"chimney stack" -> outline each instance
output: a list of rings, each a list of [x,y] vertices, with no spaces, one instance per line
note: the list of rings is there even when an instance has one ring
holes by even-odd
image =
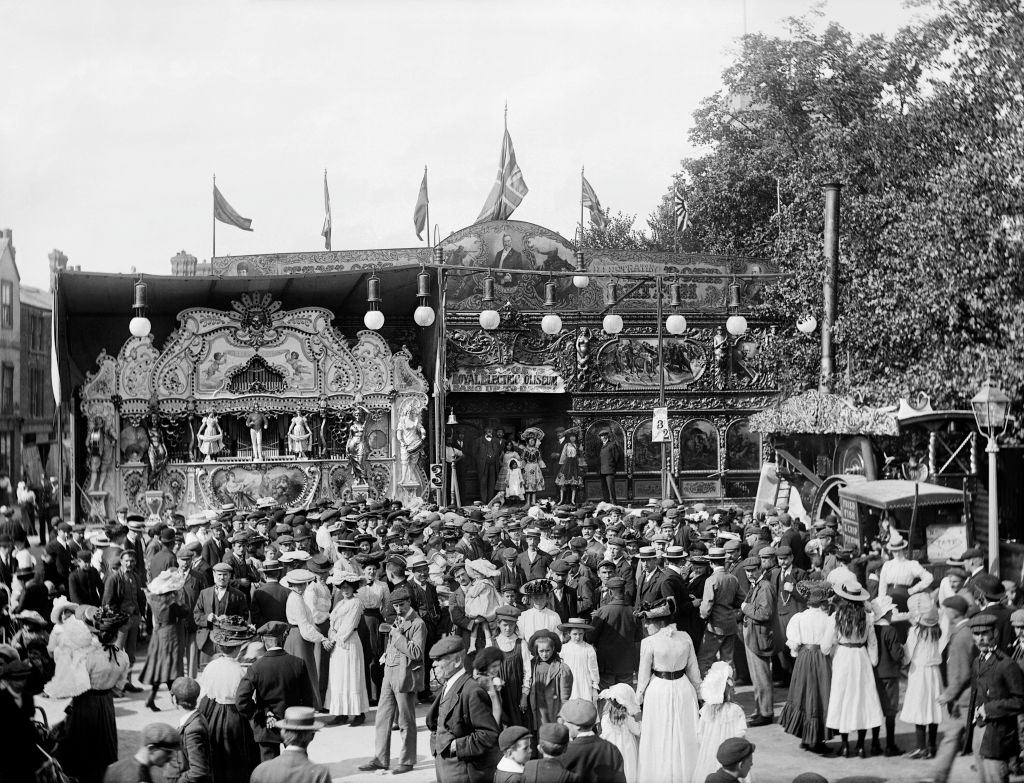
[[[65,271],[68,267],[68,258],[63,252],[55,248],[48,254],[50,275],[50,291],[52,292],[55,288],[56,277],[60,272]]]

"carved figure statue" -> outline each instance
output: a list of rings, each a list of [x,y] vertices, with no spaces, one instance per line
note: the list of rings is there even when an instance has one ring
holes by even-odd
[[[417,469],[423,453],[423,448],[427,432],[421,421],[421,409],[415,401],[411,400],[404,407],[398,423],[397,434],[402,469],[400,483],[407,484],[419,484]]]
[[[311,447],[312,434],[310,430],[306,419],[301,410],[297,410],[290,423],[287,435],[289,447],[289,452],[295,454],[298,460],[303,460],[307,459],[307,453]]]
[[[720,325],[715,333],[713,340],[713,350],[716,370],[720,388],[724,386],[726,371],[726,355],[728,339],[726,335],[724,327]]]
[[[592,339],[592,333],[589,327],[580,328],[575,342],[577,373],[579,377],[586,378],[590,372],[590,346]]]
[[[353,420],[348,428],[348,438],[346,442],[346,453],[353,478],[357,484],[367,484],[367,460],[369,449],[366,433],[366,426],[367,412],[364,408],[356,407],[353,416]]]
[[[149,445],[147,453],[149,465],[148,485],[150,489],[157,489],[158,481],[168,462],[168,453],[159,426],[154,423],[148,427]]]
[[[250,411],[245,417],[244,422],[249,431],[252,448],[252,457],[253,461],[263,461],[262,447],[263,431],[267,426],[267,421],[265,416],[261,413],[257,411]]]
[[[111,462],[110,443],[112,438],[106,431],[103,419],[97,416],[90,420],[86,438],[86,449],[90,474],[88,488],[88,492],[101,491],[106,482],[107,474]]]
[[[215,462],[215,456],[223,449],[223,434],[216,415],[212,410],[204,418],[197,434],[197,438],[199,450],[204,456],[204,462]]]

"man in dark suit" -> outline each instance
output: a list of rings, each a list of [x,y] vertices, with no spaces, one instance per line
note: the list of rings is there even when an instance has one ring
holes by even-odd
[[[136,576],[140,583],[146,580],[146,569],[145,548],[143,541],[143,535],[145,530],[144,517],[140,514],[127,514],[127,530],[124,540],[121,544],[124,550],[130,549],[136,552]]]
[[[148,577],[150,581],[165,570],[177,568],[177,558],[174,550],[176,537],[173,529],[167,527],[160,531],[159,538],[162,547],[148,559],[147,566]]]
[[[553,585],[553,589],[549,599],[549,608],[558,614],[561,622],[565,623],[570,618],[579,616],[578,603],[575,589],[568,586],[566,580],[570,569],[568,564],[561,560],[553,562],[549,568],[549,576]]]
[[[289,707],[313,707],[317,702],[305,663],[301,658],[285,653],[281,645],[289,629],[287,623],[271,621],[257,629],[267,653],[251,665],[239,685],[236,695],[236,706],[240,714],[252,722],[254,738],[260,747],[261,759],[266,761],[279,755],[282,738],[277,726]]]
[[[742,562],[751,585],[744,601],[740,607],[743,617],[742,637],[754,693],[755,712],[748,722],[751,727],[769,725],[774,719],[774,693],[771,666],[772,658],[777,654],[779,641],[775,636],[776,593],[769,574],[762,569],[760,559],[752,556]]]
[[[507,585],[514,586],[517,591],[527,580],[517,561],[520,551],[514,547],[510,546],[500,550],[499,573],[497,579],[497,588],[500,593]]]
[[[601,479],[603,501],[617,504],[615,484],[615,475],[622,461],[622,450],[617,441],[612,439],[610,431],[606,429],[600,432],[601,445],[599,455],[599,468]]]
[[[16,561],[13,552],[13,542],[11,538],[8,534],[0,534],[0,585],[6,586],[10,590],[13,584],[14,571],[16,570]]]
[[[285,751],[278,757],[265,761],[256,767],[250,778],[251,783],[331,783],[331,774],[326,767],[311,762],[308,757],[307,749],[320,725],[316,723],[314,709],[306,707],[288,707],[285,712],[284,719],[278,722],[284,741]]]
[[[176,761],[177,783],[208,783],[212,781],[210,729],[205,717],[196,708],[200,692],[200,685],[192,677],[178,677],[171,685],[171,695],[175,705],[188,712],[179,724],[180,746]]]
[[[497,746],[498,726],[492,713],[490,699],[484,689],[464,668],[465,648],[460,638],[448,636],[438,641],[429,651],[436,678],[444,684],[426,716],[426,724],[431,733],[431,747],[438,783],[491,783],[501,754]]]
[[[779,523],[782,530],[780,537],[779,547],[789,547],[792,553],[792,565],[799,569],[806,571],[810,566],[810,560],[805,551],[805,542],[799,531],[792,526],[792,517],[787,513],[779,514]]]
[[[224,528],[222,523],[217,520],[210,524],[209,536],[203,543],[202,554],[202,558],[211,568],[218,563],[222,561],[225,551],[225,545],[222,537]]]
[[[522,571],[526,581],[546,577],[552,560],[551,556],[539,549],[540,531],[535,528],[529,528],[523,533],[527,543],[527,549],[518,555],[516,563]]]
[[[216,618],[228,615],[239,615],[248,618],[249,614],[247,598],[241,593],[229,586],[232,573],[231,566],[220,562],[213,569],[215,583],[213,587],[203,589],[200,593],[193,614],[197,629],[196,641],[198,649],[207,656],[211,656],[217,651],[209,638],[210,632],[214,627]]]
[[[263,576],[265,581],[254,591],[251,604],[252,623],[258,627],[269,621],[286,621],[286,605],[290,590],[279,583],[279,579],[283,573],[284,569],[283,565],[274,559],[267,559],[263,564]]]
[[[46,552],[51,556],[55,572],[55,583],[63,593],[67,594],[69,576],[74,562],[74,557],[70,548],[71,525],[61,522],[57,528],[57,537],[46,546]]]
[[[641,547],[636,556],[640,564],[640,570],[637,580],[637,590],[633,608],[639,609],[648,608],[652,606],[663,598],[662,587],[664,576],[662,569],[659,564],[656,551],[653,547]]]
[[[976,738],[976,761],[980,780],[1008,780],[1008,761],[1017,757],[1020,749],[1016,719],[1024,710],[1024,677],[1018,664],[996,646],[997,619],[991,614],[980,613],[970,620],[970,627],[978,653],[972,665],[972,679],[978,705],[978,725],[985,727],[980,741]]]
[[[509,270],[522,270],[527,268],[526,264],[521,253],[513,248],[512,237],[506,233],[502,237],[502,248],[496,253],[495,258],[494,265],[496,269]]]
[[[495,494],[495,487],[502,457],[502,443],[495,437],[491,428],[486,428],[483,436],[476,444],[476,456],[480,498],[485,504],[490,502]]]
[[[102,600],[102,606],[111,606],[127,614],[130,619],[119,628],[116,643],[127,655],[133,667],[135,662],[138,633],[146,603],[142,588],[137,581],[135,574],[135,552],[125,551],[119,560],[115,561],[105,581]],[[131,668],[129,668],[128,680],[125,690],[129,692],[137,692],[141,690],[131,682]]]
[[[639,628],[631,605],[626,601],[624,593],[626,582],[621,577],[613,576],[605,583],[610,597],[609,602],[594,611],[590,621],[594,628],[591,637],[597,656],[600,675],[600,687],[604,689],[620,682],[630,682],[637,665],[636,643],[639,639]]]
[[[607,562],[612,563],[616,575],[625,580],[625,595],[628,601],[633,604],[637,591],[636,579],[632,560],[625,552],[626,543],[623,538],[616,536],[609,536],[606,543]]]
[[[87,550],[80,550],[77,557],[79,561],[78,567],[72,571],[69,577],[69,600],[80,605],[100,606],[104,585],[99,573],[91,564],[92,553]]]
[[[788,545],[781,544],[776,550],[776,556],[779,564],[772,577],[772,581],[776,594],[775,636],[782,647],[776,657],[782,671],[787,679],[791,675],[794,660],[784,643],[789,622],[794,615],[806,608],[795,587],[808,577],[805,570],[795,566],[795,555]]]
[[[416,761],[415,697],[424,687],[423,655],[426,639],[426,625],[412,606],[412,594],[406,587],[400,587],[391,593],[391,603],[397,615],[391,623],[384,658],[384,676],[375,720],[376,754],[374,759],[358,768],[363,771],[384,770],[389,768],[392,727],[396,718],[403,743],[400,762],[392,774],[402,774],[412,771]]]

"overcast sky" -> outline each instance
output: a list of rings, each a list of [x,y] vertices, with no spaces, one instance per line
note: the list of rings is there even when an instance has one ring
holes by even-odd
[[[264,0],[256,2],[0,2],[4,46],[0,63],[0,227],[12,228],[23,284],[47,286],[47,252],[58,247],[86,270],[170,274],[169,259],[182,248],[204,260],[211,256],[211,174],[237,212],[253,219],[253,234],[218,225],[217,255],[322,249],[322,169],[328,168],[334,219],[334,249],[415,246],[412,212],[425,163],[430,169],[431,220],[445,234],[474,222],[493,181],[500,149],[503,105],[507,99],[509,128],[530,193],[513,217],[544,225],[571,238],[579,215],[579,172],[582,164],[603,205],[645,218],[664,193],[681,158],[693,152],[686,136],[699,99],[713,93],[743,31],[743,0],[641,0],[610,2],[451,0]],[[892,32],[911,17],[896,0],[829,0],[824,13],[856,32]],[[812,0],[747,0],[747,30],[781,33],[784,18],[810,9]]]

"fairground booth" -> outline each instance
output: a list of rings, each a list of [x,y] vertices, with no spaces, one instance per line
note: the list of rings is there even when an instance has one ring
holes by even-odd
[[[620,501],[672,493],[680,497],[752,505],[765,452],[748,419],[776,399],[774,375],[760,360],[760,348],[781,325],[756,321],[749,312],[773,266],[769,261],[747,258],[613,250],[582,251],[548,228],[516,221],[483,222],[454,233],[436,247],[215,257],[204,269],[187,253],[175,257],[172,276],[115,275],[66,270],[57,275],[55,301],[61,391],[71,416],[76,491],[80,510],[107,517],[122,503],[150,515],[172,508],[182,513],[230,502],[244,509],[265,496],[293,506],[362,494],[409,499],[432,492],[467,503],[481,498],[477,455],[484,431],[508,441],[532,426],[541,431],[547,497],[554,494],[561,433],[579,427],[587,495],[599,498],[598,433],[606,429],[622,448],[615,484]]]

